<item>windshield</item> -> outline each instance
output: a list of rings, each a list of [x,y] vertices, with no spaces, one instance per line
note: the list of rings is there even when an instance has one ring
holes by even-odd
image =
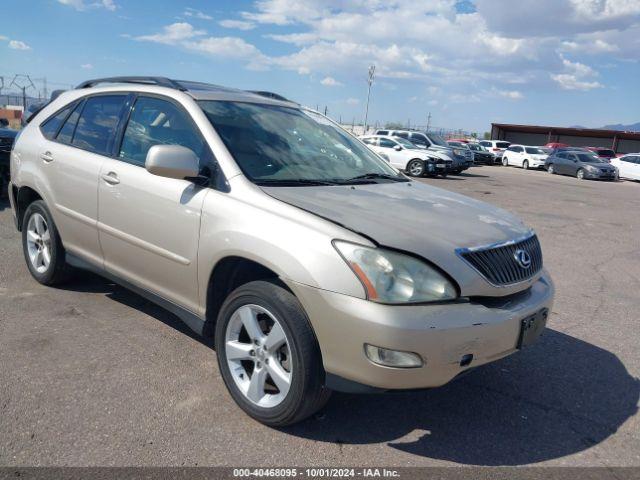
[[[539,148],[535,147],[526,147],[525,149],[527,153],[532,154],[545,154],[545,152]]]
[[[399,144],[408,149],[417,149],[416,145],[409,141],[403,138],[399,137],[394,137],[394,141],[395,141]]]
[[[485,151],[485,148],[482,146],[475,144],[468,144],[468,148],[469,148],[474,151]]]
[[[357,178],[370,183],[376,181],[408,181],[404,177],[351,135],[323,116],[311,111],[288,107],[228,101],[198,101],[201,107],[245,175],[255,183],[263,185],[302,185],[347,183]]]
[[[496,142],[496,148],[504,149],[508,148],[511,144],[508,142]]]
[[[601,157],[611,158],[615,157],[615,153],[613,150],[607,149],[599,149],[595,152]]]
[[[576,153],[575,155],[577,156],[579,161],[585,163],[606,163],[595,155],[591,154],[583,153]]]
[[[440,146],[447,147],[451,148],[450,147],[446,141],[440,135],[432,133],[425,133],[425,134],[430,140],[433,144]]]

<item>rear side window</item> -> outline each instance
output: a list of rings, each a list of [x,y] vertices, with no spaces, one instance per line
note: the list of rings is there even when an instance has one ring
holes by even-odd
[[[392,148],[396,146],[397,144],[393,141],[389,139],[384,138],[380,138],[379,141],[379,145],[382,147],[388,148]]]
[[[387,130],[378,130],[377,133],[379,135],[388,135],[389,133],[389,131]]]
[[[496,147],[498,148],[505,149],[509,147],[510,145],[510,143],[506,142],[496,142]]]
[[[168,145],[180,145],[191,149],[202,161],[207,155],[208,149],[202,137],[187,113],[171,102],[161,99],[150,97],[139,97],[135,104],[125,131],[119,154],[120,158],[135,165],[144,166],[146,159],[147,153],[152,146],[161,144]]]
[[[79,119],[75,133],[72,142],[73,145],[82,149],[101,154],[109,154],[112,149],[116,130],[123,107],[126,99],[126,95],[107,95],[105,96],[98,96],[87,99]]]
[[[51,140],[55,137],[63,123],[71,111],[77,104],[73,103],[60,111],[56,114],[45,121],[40,127],[41,132],[47,139]]]
[[[59,132],[56,138],[57,141],[68,144],[70,143],[74,133],[82,107],[84,103],[80,102],[81,103],[77,104],[73,111],[67,118],[62,128]]]
[[[406,139],[410,138],[409,137],[408,133],[404,132],[396,132],[395,131],[394,136],[400,137]]]

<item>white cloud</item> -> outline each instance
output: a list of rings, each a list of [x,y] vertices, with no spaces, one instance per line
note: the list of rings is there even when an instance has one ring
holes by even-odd
[[[586,91],[594,89],[603,87],[603,85],[596,81],[588,81],[582,80],[574,74],[555,74],[550,77],[561,86],[560,87],[566,90],[579,90]]]
[[[85,70],[90,70],[94,68],[92,64],[91,63],[81,64],[81,68]]]
[[[8,37],[1,35],[0,36],[0,41],[7,41],[8,39]]]
[[[520,91],[514,90],[497,90],[496,93],[500,96],[508,99],[515,100],[519,100],[524,98],[524,96]]]
[[[213,17],[198,10],[189,7],[188,6],[182,14],[186,17],[191,17],[204,20],[213,20]]]
[[[115,11],[117,7],[113,0],[100,0],[87,2],[84,0],[57,0],[61,4],[66,5],[76,9],[76,10],[81,11],[97,8],[103,8],[110,11]]]
[[[23,41],[15,40],[10,40],[8,45],[11,49],[27,51],[25,50],[31,50],[31,47],[24,42]]]
[[[219,22],[219,26],[220,25],[225,28],[236,29],[245,31],[254,29],[256,25],[253,23],[248,21],[238,20],[226,19]]]
[[[343,84],[336,80],[332,77],[328,76],[323,79],[320,82],[322,85],[331,87],[340,86]]]
[[[135,37],[136,40],[175,45],[182,41],[207,34],[204,30],[196,30],[191,24],[184,22],[179,22],[163,27],[162,32],[155,34]]]

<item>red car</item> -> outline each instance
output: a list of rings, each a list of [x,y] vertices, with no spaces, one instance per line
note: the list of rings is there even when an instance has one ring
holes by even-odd
[[[617,158],[617,154],[611,149],[606,148],[602,147],[586,147],[588,150],[594,153],[600,158],[608,162],[613,158]]]
[[[563,148],[570,147],[570,145],[556,142],[546,143],[545,147],[554,149],[559,148]]]
[[[470,143],[470,140],[463,138],[451,138],[446,141],[448,141],[464,143]]]

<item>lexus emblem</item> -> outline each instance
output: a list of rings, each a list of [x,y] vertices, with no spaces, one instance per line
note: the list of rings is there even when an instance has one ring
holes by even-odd
[[[514,258],[519,266],[524,269],[530,268],[531,264],[531,258],[530,254],[526,251],[522,249],[518,249],[514,254]]]

